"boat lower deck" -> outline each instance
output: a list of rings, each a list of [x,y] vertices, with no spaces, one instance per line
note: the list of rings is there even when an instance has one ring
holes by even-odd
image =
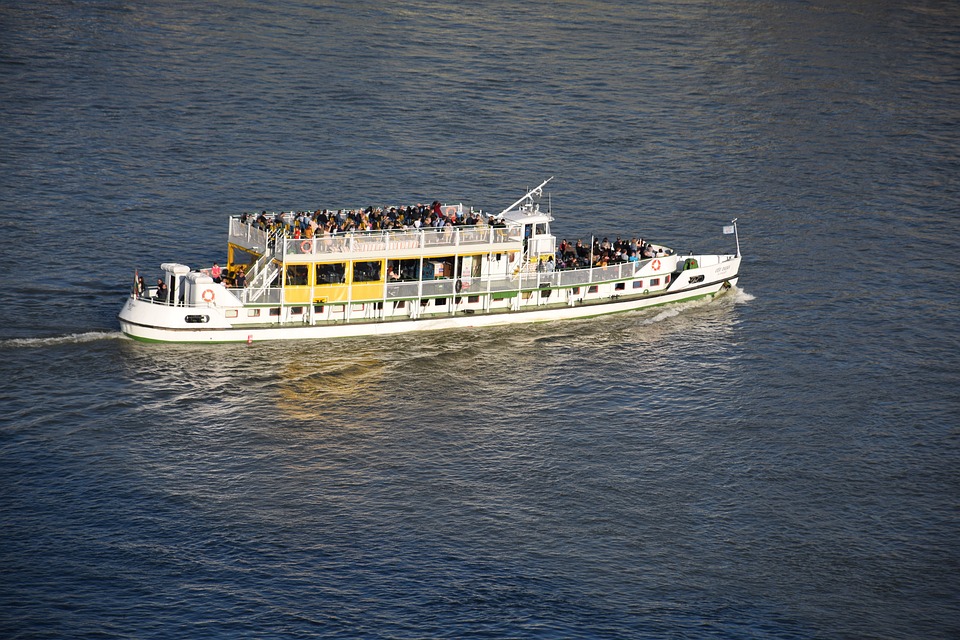
[[[485,311],[469,309],[439,313],[422,313],[416,317],[404,316],[365,318],[346,320],[322,320],[311,322],[303,317],[282,322],[250,322],[224,327],[193,325],[189,327],[161,327],[140,323],[121,317],[121,330],[136,340],[152,342],[251,342],[255,340],[304,339],[390,334],[436,329],[528,323],[590,317],[631,311],[675,302],[694,300],[718,294],[736,284],[736,277],[677,290],[643,294],[609,296],[602,299],[586,299],[522,306],[512,309],[500,307]]]

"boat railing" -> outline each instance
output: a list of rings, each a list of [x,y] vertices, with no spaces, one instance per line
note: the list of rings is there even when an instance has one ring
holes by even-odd
[[[248,280],[247,287],[244,294],[245,298],[251,302],[260,302],[264,293],[271,285],[279,272],[279,268],[274,260],[277,255],[277,250],[283,240],[282,231],[277,230],[265,237],[264,252],[252,266],[247,274]]]
[[[508,229],[496,227],[460,227],[449,226],[436,229],[422,229],[398,231],[353,232],[323,235],[308,239],[285,239],[284,250],[287,256],[306,255],[311,256],[341,253],[358,253],[397,252],[405,250],[421,250],[448,247],[453,248],[492,245],[519,241],[519,236],[511,236]]]
[[[228,241],[235,245],[250,248],[262,253],[266,247],[269,235],[267,231],[247,222],[243,222],[240,217],[231,217],[229,226],[228,237]]]
[[[410,280],[387,283],[384,291],[386,300],[478,295],[524,290],[540,289],[546,287],[564,287],[585,286],[595,283],[632,277],[645,263],[636,262],[618,264],[601,267],[544,272],[525,273],[491,278],[468,278],[428,280]],[[282,304],[284,298],[283,289],[278,287],[267,287],[256,289],[234,290],[244,303],[265,304]]]
[[[272,304],[282,304],[284,299],[283,289],[279,287],[265,287],[261,289],[245,289],[241,292],[233,289],[233,292],[239,294],[238,296],[244,304],[261,304],[265,305]]]
[[[343,232],[318,235],[312,238],[288,238],[277,236],[276,256],[315,256],[342,253],[364,253],[430,249],[444,247],[450,248],[492,246],[520,241],[519,232],[506,227],[482,226],[449,226],[423,229]],[[247,223],[240,222],[240,218],[231,218],[229,238],[231,243],[263,252],[270,246],[271,234]]]

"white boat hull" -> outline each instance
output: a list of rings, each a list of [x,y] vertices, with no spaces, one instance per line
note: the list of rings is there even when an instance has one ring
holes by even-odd
[[[183,317],[184,308],[164,307],[131,297],[119,315],[121,331],[133,339],[150,342],[205,343],[256,342],[268,340],[303,340],[385,335],[422,331],[494,326],[585,318],[625,312],[716,295],[737,283],[740,257],[732,264],[725,264],[732,275],[699,286],[665,291],[652,295],[608,299],[581,304],[523,308],[519,310],[423,317],[415,319],[343,322],[334,324],[282,324],[252,327],[209,326],[214,322],[219,325],[227,325],[223,318],[213,315],[210,322],[202,328],[165,327],[157,312]]]

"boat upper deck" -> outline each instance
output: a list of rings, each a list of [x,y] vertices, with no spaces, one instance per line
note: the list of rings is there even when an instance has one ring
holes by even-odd
[[[237,216],[230,219],[229,232],[229,243],[262,255],[269,248],[278,256],[311,256],[318,259],[327,254],[347,254],[359,256],[416,255],[423,253],[445,252],[462,253],[483,251],[502,252],[516,251],[522,248],[521,230],[514,228],[485,225],[432,227],[400,230],[352,231],[319,234],[312,237],[293,237],[287,228],[271,229],[262,229]]]
[[[551,212],[540,210],[539,199],[549,178],[494,217],[472,208],[465,209],[463,204],[445,205],[436,200],[430,205],[419,204],[410,206],[306,211],[247,213],[230,217],[229,243],[260,256],[270,252],[277,259],[300,256],[321,261],[325,255],[347,254],[351,257],[398,257],[450,253],[504,253],[527,250],[531,256],[552,253],[556,247],[549,229]]]
[[[355,228],[344,230],[336,229],[326,230],[321,226],[307,230],[298,226],[297,213],[286,213],[271,217],[266,225],[250,214],[230,216],[229,243],[260,255],[269,251],[278,259],[309,256],[316,260],[332,254],[356,256],[407,256],[440,252],[458,253],[481,252],[507,253],[520,250],[523,245],[523,227],[514,223],[508,224],[502,220],[489,217],[485,220],[480,214],[465,223],[456,223],[464,218],[462,205],[450,207],[455,213],[441,226],[423,226],[415,228],[364,230]]]

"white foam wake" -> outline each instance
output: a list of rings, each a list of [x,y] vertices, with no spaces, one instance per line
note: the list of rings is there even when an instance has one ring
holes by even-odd
[[[122,332],[116,331],[109,332],[87,332],[41,338],[17,338],[0,340],[0,347],[9,347],[26,348],[52,346],[64,344],[91,342],[101,340],[126,339],[126,337]]]
[[[664,307],[655,315],[651,317],[643,319],[640,323],[642,325],[651,325],[675,317],[688,310],[717,304],[720,301],[727,301],[727,304],[739,304],[749,302],[756,298],[752,295],[739,288],[735,288],[732,290],[723,294],[719,301],[715,298],[705,298],[697,300],[670,304]]]

